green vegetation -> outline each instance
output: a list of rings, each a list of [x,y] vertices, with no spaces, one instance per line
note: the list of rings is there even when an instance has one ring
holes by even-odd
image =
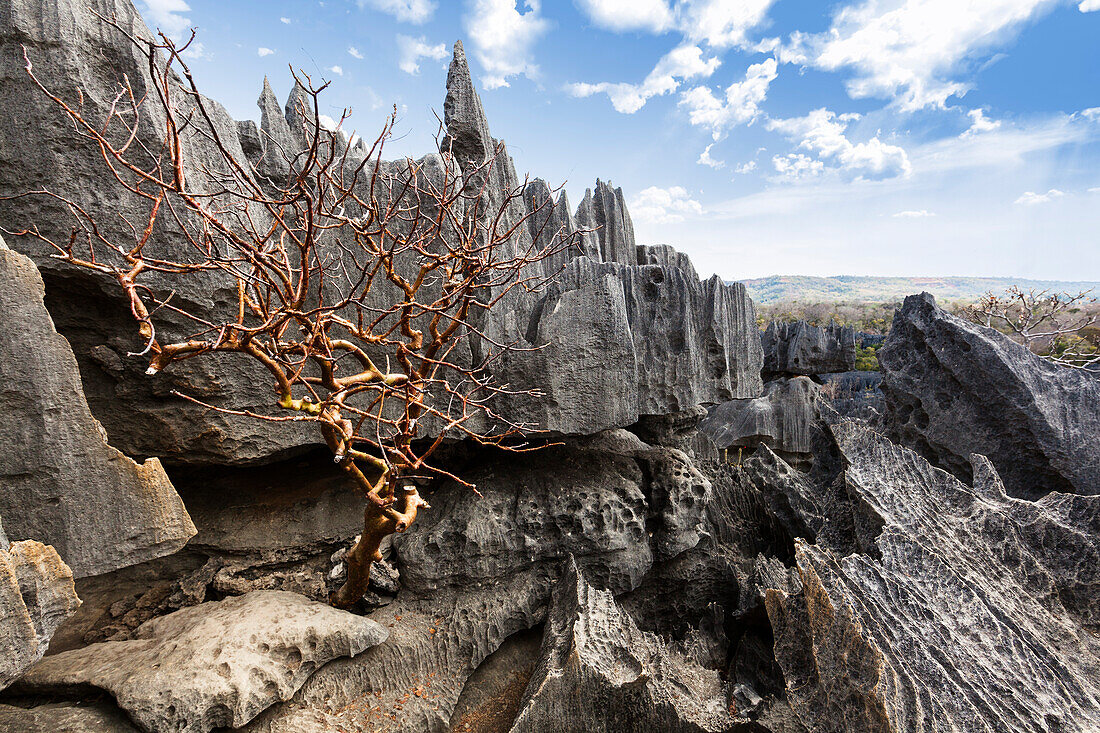
[[[877,356],[877,347],[872,346],[862,347],[857,346],[856,362],[855,366],[857,371],[879,371],[879,364]]]
[[[757,304],[757,320],[762,329],[773,321],[793,321],[804,320],[812,325],[823,326],[832,323],[852,327],[857,331],[874,334],[885,334],[888,330],[893,317],[893,313],[899,302],[866,303],[862,302],[782,302]]]
[[[1062,282],[1030,280],[1015,278],[957,277],[875,277],[853,276],[820,277],[800,276],[771,276],[764,278],[742,280],[749,294],[757,305],[785,302],[813,302],[884,303],[901,300],[907,295],[928,291],[941,302],[959,300],[976,301],[989,291],[1002,292],[1014,285],[1027,289],[1077,292],[1094,288],[1100,291],[1100,282]]]

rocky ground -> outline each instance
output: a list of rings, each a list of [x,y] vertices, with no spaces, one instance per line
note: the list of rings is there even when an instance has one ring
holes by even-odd
[[[507,382],[542,386],[544,395],[507,401],[500,409],[555,433],[558,445],[524,456],[458,443],[448,446],[447,465],[479,488],[442,480],[425,489],[432,508],[382,549],[367,596],[349,613],[323,603],[346,571],[342,558],[361,527],[361,502],[313,434],[198,409],[169,394],[179,388],[226,407],[251,408],[250,372],[188,362],[189,369],[148,378],[135,358],[128,313],[103,282],[64,268],[33,242],[9,237],[0,254],[0,726],[2,731],[537,731],[890,731],[1086,732],[1100,730],[1100,382],[1045,363],[1001,335],[945,314],[928,294],[907,298],[880,353],[882,376],[854,374],[855,334],[849,329],[774,324],[761,336],[744,287],[699,278],[688,259],[668,246],[637,245],[621,191],[599,180],[574,212],[562,194],[516,235],[528,244],[548,231],[593,229],[549,267],[562,269],[545,291],[516,301],[488,330],[546,348],[517,355],[501,367]],[[22,46],[58,88],[82,85],[90,114],[113,98],[108,72],[148,81],[127,43],[95,16],[115,14],[125,27],[146,32],[129,0],[15,0],[0,24],[0,195],[50,185],[101,211],[133,206],[100,190],[94,152],[71,145],[55,111],[25,79]],[[458,43],[443,108],[453,159],[425,156],[424,170],[484,159],[496,146]],[[272,163],[265,144],[296,145],[292,105],[282,108],[265,85],[259,125],[219,113],[213,123],[256,171]],[[64,228],[58,212],[20,200],[0,200],[0,225]],[[508,213],[514,222],[551,196],[548,185],[536,179]],[[498,201],[522,183],[506,157],[486,189]],[[185,296],[201,310],[226,302],[222,284],[212,279]],[[12,131],[14,111],[49,133],[33,148]]]

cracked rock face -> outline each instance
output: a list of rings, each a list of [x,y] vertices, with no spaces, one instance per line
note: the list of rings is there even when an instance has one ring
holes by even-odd
[[[771,322],[761,337],[764,354],[763,368],[766,373],[796,375],[812,375],[855,370],[855,334],[854,329],[833,324],[823,327],[813,326],[804,321],[791,322]]]
[[[573,561],[568,562],[553,594],[539,658],[511,731],[515,733],[554,731],[590,731],[647,730],[692,733],[729,730],[735,722],[727,704],[723,684],[716,671],[706,669],[669,646],[657,636],[640,630],[628,614],[619,608],[611,592],[591,587]]]
[[[293,593],[278,591],[260,591],[192,607],[144,623],[130,640],[102,643],[45,657],[20,680],[18,688],[23,693],[66,693],[92,686],[111,692],[120,707],[146,730],[189,732],[243,726],[272,704],[290,698],[316,670],[337,657],[354,656],[383,641],[388,633],[373,621],[320,604]]]
[[[99,423],[93,417],[83,394],[77,364],[67,341],[57,333],[43,302],[43,282],[32,260],[5,247],[0,239],[0,321],[6,325],[0,343],[0,513],[5,517],[5,530],[12,539],[35,538],[53,546],[76,577],[95,575],[171,553],[183,546],[196,531],[183,504],[156,458],[139,465],[107,444]]]
[[[783,670],[789,695],[804,724],[819,731],[1091,731],[1100,717],[1100,643],[1095,635],[1100,587],[1100,543],[1097,531],[1098,497],[1052,493],[1035,502],[1008,497],[990,461],[973,456],[973,488],[856,423],[844,421],[830,427],[847,464],[843,478],[852,496],[880,518],[881,528],[871,553],[842,554],[798,540],[795,556],[802,592],[768,591],[767,610],[775,635],[775,655]]]
[[[1100,380],[1079,371],[1046,362],[992,329],[974,325],[941,311],[930,294],[909,296],[895,316],[891,331],[879,355],[885,400],[884,423],[887,435],[967,482],[972,474],[968,455],[976,453],[989,457],[1012,496],[1035,499],[1051,492],[1100,494]]]
[[[4,689],[44,655],[54,631],[81,606],[74,587],[72,572],[61,560],[54,548],[27,540],[0,547],[0,690]]]

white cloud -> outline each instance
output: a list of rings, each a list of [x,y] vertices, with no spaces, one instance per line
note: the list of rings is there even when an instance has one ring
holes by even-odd
[[[734,169],[735,173],[744,175],[749,173],[753,171],[757,168],[757,163],[754,159],[738,166]]]
[[[477,59],[486,72],[483,82],[486,88],[491,89],[508,86],[508,77],[524,74],[530,77],[538,74],[538,67],[533,61],[532,52],[535,41],[548,30],[549,24],[540,14],[541,4],[539,0],[525,0],[526,13],[517,10],[517,0],[473,0],[471,8],[465,18],[465,27]]]
[[[770,7],[775,0],[685,0],[678,4],[677,11],[679,27],[688,39],[697,42],[704,42],[712,46],[720,48],[745,45],[747,32],[763,22]]]
[[[1040,194],[1028,191],[1015,200],[1014,204],[1029,205],[1035,205],[1049,202],[1055,199],[1060,198],[1066,195],[1063,191],[1051,188],[1048,192]]]
[[[619,31],[645,30],[656,33],[665,31],[672,27],[674,22],[673,12],[664,0],[576,0],[578,7],[598,26],[608,30]]]
[[[399,68],[406,73],[415,75],[420,72],[419,59],[426,58],[437,60],[441,60],[447,57],[447,49],[444,43],[430,45],[425,37],[414,38],[398,34],[397,39]]]
[[[348,46],[347,52],[353,57],[360,60],[364,58],[364,56],[357,48],[353,46]]]
[[[992,120],[984,116],[984,111],[980,108],[971,110],[967,113],[971,120],[971,125],[960,137],[968,137],[983,133],[991,132],[1001,127],[1001,121],[997,120]]]
[[[688,110],[690,124],[711,127],[713,140],[719,140],[728,129],[740,124],[752,122],[759,115],[759,105],[765,100],[770,83],[777,77],[777,62],[773,57],[760,63],[750,65],[746,71],[745,80],[731,84],[725,91],[725,101],[719,100],[708,87],[696,87],[682,94],[680,104]]]
[[[291,20],[289,18],[285,17],[280,17],[280,22],[284,24],[291,24]]]
[[[791,43],[781,50],[781,60],[811,65],[829,71],[852,68],[856,76],[847,83],[848,92],[853,98],[876,97],[890,98],[903,110],[909,111],[927,107],[945,107],[948,97],[965,95],[970,85],[955,78],[966,65],[990,50],[1011,40],[1024,25],[1058,4],[1061,0],[897,0],[864,0],[837,12],[829,31],[816,35],[792,34]]]
[[[416,24],[421,24],[430,19],[436,7],[435,3],[430,0],[357,0],[360,7],[367,6],[394,16],[398,21]]]
[[[910,175],[912,167],[905,150],[900,147],[883,142],[876,136],[866,142],[854,143],[845,135],[848,124],[860,118],[859,114],[837,114],[824,108],[819,108],[800,118],[769,120],[767,124],[769,129],[777,131],[792,139],[800,140],[799,147],[817,155],[819,159],[829,160],[847,178],[877,180]]]
[[[597,84],[577,83],[567,85],[566,90],[575,97],[586,97],[599,93],[607,94],[615,110],[624,114],[631,114],[641,109],[650,98],[671,93],[678,89],[681,81],[697,77],[709,77],[720,65],[719,58],[704,59],[700,47],[688,45],[675,48],[660,59],[654,68],[640,84],[602,82]]]
[[[705,147],[697,160],[698,164],[707,166],[716,169],[720,169],[725,166],[725,162],[711,158],[710,151],[714,144],[713,142]]]
[[[703,208],[700,203],[692,199],[683,187],[675,186],[665,189],[651,186],[640,192],[629,204],[629,209],[633,217],[645,222],[657,224],[677,223],[684,220],[686,216],[699,215],[703,214]]]
[[[1093,187],[1086,190],[1090,193],[1100,193],[1100,187]]]
[[[269,48],[263,47],[259,47],[257,50],[258,56],[263,57],[275,54],[274,50]]]
[[[342,76],[344,72],[341,66],[337,65],[333,65],[326,70],[330,71],[330,72],[337,75]]]
[[[192,9],[185,0],[144,0],[145,15],[151,21],[153,26],[168,35],[177,39],[185,32],[189,30],[191,23],[190,18],[183,16]]]
[[[924,209],[919,210],[906,210],[897,212],[892,215],[893,218],[927,218],[936,216],[937,215]]]
[[[824,172],[824,163],[800,153],[794,153],[784,156],[773,156],[773,165],[780,177],[790,180],[799,180],[816,176]]]
[[[1100,11],[1100,0],[1082,0],[1078,6],[1080,12],[1084,13],[1096,11]]]

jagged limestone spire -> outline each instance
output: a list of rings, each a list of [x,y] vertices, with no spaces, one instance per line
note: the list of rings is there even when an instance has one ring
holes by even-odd
[[[449,146],[462,166],[467,160],[484,161],[492,152],[494,145],[481,101],[473,83],[462,42],[458,40],[454,44],[452,61],[450,65],[447,80],[447,92],[444,104],[444,121],[447,132],[444,142],[444,150]]]

